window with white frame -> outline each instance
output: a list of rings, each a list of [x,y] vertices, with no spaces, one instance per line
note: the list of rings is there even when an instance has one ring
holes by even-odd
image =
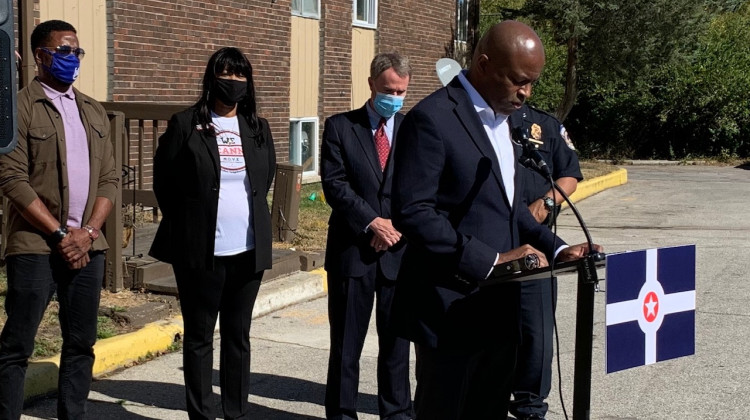
[[[318,157],[317,153],[318,147],[318,117],[311,118],[296,118],[290,120],[289,133],[289,162],[293,164],[302,166],[303,174],[317,174],[318,170]]]
[[[456,7],[456,41],[461,42],[467,42],[468,36],[468,30],[469,24],[468,20],[469,4],[469,0],[457,0]]]
[[[358,26],[373,27],[373,28],[377,26],[377,0],[353,0],[353,23]]]
[[[320,19],[320,0],[291,0],[291,7],[292,15]]]

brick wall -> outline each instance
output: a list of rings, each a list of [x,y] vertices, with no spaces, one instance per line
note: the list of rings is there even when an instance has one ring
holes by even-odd
[[[429,1],[413,0],[380,0],[378,17],[377,52],[397,51],[401,54],[409,57],[413,72],[404,106],[404,113],[423,98],[442,86],[436,74],[435,64],[438,59],[446,56],[446,49],[452,44],[452,29],[455,25],[456,0],[433,0]]]
[[[446,56],[446,50],[452,44],[452,28],[455,24],[455,0],[435,0],[427,2],[422,0],[380,0],[378,14],[378,26],[376,38],[376,52],[396,51],[409,57],[413,68],[413,74],[404,108],[405,112],[418,101],[442,86],[435,72],[435,63],[438,59]],[[352,0],[323,0],[321,6],[321,88],[320,112],[322,120],[328,116],[351,109],[351,56]]]
[[[206,63],[213,52],[224,46],[237,46],[246,53],[252,63],[260,116],[268,119],[274,136],[278,154],[282,161],[288,154],[288,134],[290,65],[290,0],[245,0],[241,1],[193,0],[110,0],[111,56],[110,96],[112,101],[173,103],[192,104],[197,100]],[[145,188],[150,186],[150,166],[144,164]],[[147,155],[152,152],[150,148],[145,151]]]
[[[275,140],[279,162],[288,160],[288,135],[290,66],[290,0],[199,1],[193,0],[108,0],[110,38],[110,95],[112,101],[147,102],[191,104],[197,99],[206,62],[215,49],[228,45],[238,46],[245,51],[253,64],[260,115],[269,120]],[[455,17],[455,0],[380,0],[376,51],[397,51],[410,57],[414,72],[404,111],[439,87],[440,83],[435,73],[435,61],[444,56],[451,41],[451,32]],[[319,113],[322,128],[325,117],[351,109],[351,93],[352,0],[321,0],[320,75]],[[150,162],[143,166],[144,188],[150,187]],[[145,157],[153,153],[152,144],[146,143]],[[131,149],[130,164],[136,166],[135,149]],[[145,128],[150,133],[148,122]]]
[[[352,0],[321,0],[321,73],[319,109],[321,117],[321,129],[325,117],[349,110],[351,106],[351,68],[352,56],[351,52],[352,44]]]

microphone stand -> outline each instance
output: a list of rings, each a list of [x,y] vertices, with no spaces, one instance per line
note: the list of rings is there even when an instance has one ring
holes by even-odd
[[[598,285],[596,263],[606,260],[605,254],[595,251],[589,231],[579,212],[559,185],[553,182],[554,187],[564,198],[576,217],[585,235],[589,248],[589,253],[578,262],[578,272],[575,345],[574,374],[573,420],[590,420],[591,383],[593,332],[595,295]]]
[[[520,128],[514,137],[522,144],[524,151],[519,163],[538,172],[550,180],[556,191],[560,193],[573,212],[586,238],[589,251],[587,255],[578,261],[578,272],[574,373],[573,420],[589,420],[590,416],[593,331],[595,292],[598,286],[598,279],[596,269],[597,263],[604,261],[606,257],[604,253],[595,251],[590,233],[577,208],[571,201],[565,192],[552,178],[549,169],[540,154],[528,139],[528,132]]]

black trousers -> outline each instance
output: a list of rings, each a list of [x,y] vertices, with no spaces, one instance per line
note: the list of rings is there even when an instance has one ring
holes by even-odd
[[[518,314],[518,284],[508,284],[484,289],[453,302],[446,313],[438,338],[437,348],[416,344],[417,363],[416,367],[417,385],[414,404],[417,420],[501,420],[507,418],[519,335]]]
[[[549,395],[551,388],[553,349],[554,310],[557,294],[557,279],[548,279],[543,279],[521,282],[520,316],[521,330],[521,340],[516,361],[516,371],[513,389],[514,400],[511,402],[510,413],[518,417],[527,417],[533,414],[544,418],[549,405],[544,401]]]
[[[189,419],[216,419],[212,400],[213,344],[214,332],[217,316],[220,311],[220,373],[221,403],[225,419],[249,419],[249,403],[250,347],[249,334],[253,308],[259,289],[263,272],[255,272],[253,250],[235,256],[215,257],[213,270],[196,270],[174,265],[185,331],[183,353],[184,374],[187,409]]]
[[[328,274],[328,306],[331,343],[325,401],[326,419],[357,419],[356,407],[359,381],[359,362],[374,305],[376,301],[376,324],[378,335],[378,354],[377,369],[379,414],[381,419],[410,419],[412,414],[411,395],[409,380],[409,353],[410,343],[406,340],[395,336],[388,328],[395,283],[383,277],[374,264],[364,277],[353,278],[343,277]]]
[[[90,262],[82,270],[69,270],[63,259],[56,253],[49,255],[35,254],[8,256],[7,261],[8,290],[5,307],[8,318],[0,336],[0,419],[18,420],[22,413],[24,381],[29,357],[33,354],[35,336],[45,310],[55,292],[60,305],[59,318],[63,341],[59,373],[57,414],[59,419],[83,419],[86,411],[86,403],[90,387],[94,357],[93,346],[96,340],[97,319],[104,268],[104,253],[90,253]]]

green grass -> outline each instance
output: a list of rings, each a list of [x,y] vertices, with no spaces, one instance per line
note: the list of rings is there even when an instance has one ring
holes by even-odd
[[[302,185],[300,193],[300,202],[297,228],[296,228],[294,237],[291,242],[284,243],[278,242],[274,243],[275,248],[294,248],[298,250],[309,251],[325,250],[328,221],[331,211],[325,199],[320,182],[317,183],[307,184]]]
[[[97,339],[104,339],[112,337],[117,335],[117,330],[115,325],[112,319],[106,316],[97,316]]]
[[[32,354],[32,359],[35,359],[51,357],[60,352],[60,349],[62,344],[62,340],[58,339],[43,337],[35,337],[35,343],[34,350]]]

